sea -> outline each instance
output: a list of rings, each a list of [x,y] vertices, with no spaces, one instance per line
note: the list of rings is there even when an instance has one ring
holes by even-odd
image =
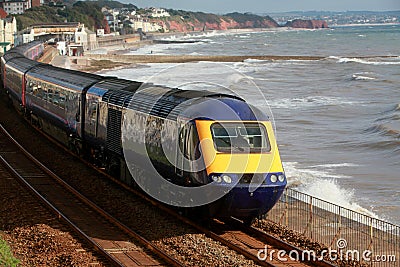
[[[258,60],[248,59],[242,62],[199,62],[179,64],[136,64],[126,68],[107,71],[101,74],[188,89],[225,91],[242,97],[270,115],[273,120],[278,143],[290,187],[341,206],[400,225],[400,24],[389,25],[340,26],[319,30],[278,29],[263,31],[242,31],[212,32],[165,37],[169,40],[196,41],[188,43],[155,44],[131,51],[126,54],[147,55],[240,55],[244,56],[261,55],[274,55],[289,56],[283,60]],[[299,60],[290,56],[322,56],[317,60]]]

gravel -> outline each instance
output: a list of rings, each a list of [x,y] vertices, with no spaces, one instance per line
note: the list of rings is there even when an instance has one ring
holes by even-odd
[[[189,266],[255,266],[254,262],[222,245],[158,209],[140,199],[118,185],[110,181],[88,167],[79,160],[69,155],[64,151],[41,137],[33,128],[16,116],[14,110],[6,107],[3,101],[0,106],[0,121],[22,144],[26,149],[32,153],[42,162],[88,198],[124,223],[155,244]],[[15,230],[12,238],[7,238],[12,245],[15,255],[29,265],[65,266],[59,262],[75,262],[74,266],[86,266],[92,262],[97,263],[96,259],[88,257],[86,261],[80,258],[90,254],[81,252],[82,248],[77,242],[62,238],[69,246],[69,250],[58,251],[64,246],[57,245],[58,238],[69,236],[68,231],[54,232],[51,223],[32,224],[28,227],[38,227],[42,230],[29,228],[21,231],[11,220],[8,224],[10,233]],[[44,248],[39,248],[44,245],[51,247],[47,251],[55,251],[49,256],[43,256],[49,252],[43,253]],[[20,216],[18,209],[7,210],[4,214],[13,213],[16,217]],[[24,246],[24,251],[19,251],[19,246],[14,244],[26,244],[32,244]],[[47,265],[40,262],[47,260],[53,261]],[[39,237],[48,237],[41,243]],[[29,237],[28,241],[22,238],[24,236]],[[36,217],[32,213],[30,217]],[[47,239],[57,240],[54,242]],[[32,233],[43,233],[37,235]],[[27,233],[22,235],[18,233]]]

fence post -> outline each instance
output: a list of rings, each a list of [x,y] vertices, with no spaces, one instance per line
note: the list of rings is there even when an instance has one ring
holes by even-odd
[[[373,242],[373,219],[371,216],[370,221],[370,243],[368,249],[369,250],[373,253],[371,254],[374,255]],[[374,265],[374,261],[372,259],[371,264],[372,267]]]
[[[313,211],[312,209],[313,207],[312,203],[313,199],[313,197],[309,195],[309,200],[311,201],[307,204],[309,204],[309,218],[307,224],[303,233],[304,236],[306,234],[308,229],[309,229],[309,236],[312,240],[313,239],[312,228]]]

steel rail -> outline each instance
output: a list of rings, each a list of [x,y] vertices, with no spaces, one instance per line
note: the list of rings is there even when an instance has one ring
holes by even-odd
[[[111,223],[136,240],[144,247],[149,250],[171,266],[181,267],[185,265],[179,261],[160,249],[133,230],[123,224],[81,194],[45,166],[16,141],[0,123],[0,131],[31,161],[45,173],[70,192],[81,201],[94,210],[100,215]],[[0,160],[10,171],[14,175],[36,196],[61,219],[70,226],[86,241],[90,244],[115,266],[125,266],[114,257],[80,229],[60,211],[37,191],[4,157],[0,155]]]
[[[80,160],[88,166],[92,168],[100,174],[105,176],[109,179],[153,205],[161,210],[203,233],[208,237],[223,244],[231,249],[262,266],[280,266],[285,265],[290,266],[290,264],[283,262],[281,262],[277,265],[267,261],[261,261],[257,256],[221,237],[217,234],[204,227],[184,216],[183,216],[173,209],[164,205],[141,192],[129,186],[107,173],[103,170],[95,166],[91,163],[75,154],[63,146],[47,134],[34,127],[39,132],[53,143],[68,153]],[[301,254],[304,250],[288,243],[273,236],[258,230],[258,234],[262,238],[268,241],[268,244],[272,245],[280,249],[290,251],[295,250]],[[317,261],[319,262],[306,261],[306,263],[313,266],[330,267],[337,266],[325,261]],[[247,231],[252,231],[253,235],[257,229],[252,226],[252,230],[247,229]]]

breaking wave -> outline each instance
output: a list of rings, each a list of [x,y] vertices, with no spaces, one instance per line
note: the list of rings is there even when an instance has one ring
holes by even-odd
[[[366,75],[370,75],[370,73],[356,73],[352,75],[352,80],[359,81],[364,81],[373,80],[377,80],[375,79],[377,78],[368,76]]]
[[[337,60],[337,63],[356,63],[370,65],[400,65],[400,62],[398,57],[382,58],[375,57],[367,58],[360,58],[334,57],[330,57],[328,58]]]
[[[298,98],[286,98],[277,100],[271,102],[271,106],[277,108],[287,108],[292,109],[307,108],[323,106],[331,106],[348,105],[352,105],[356,104],[359,105],[363,105],[364,103],[360,101],[352,101],[348,100],[338,97],[316,96],[308,96],[310,97]]]
[[[342,163],[317,165],[306,168],[300,167],[298,162],[284,162],[285,172],[288,178],[288,186],[301,192],[323,200],[343,207],[375,218],[379,217],[371,211],[361,206],[357,203],[357,199],[354,194],[354,190],[341,187],[338,182],[338,179],[349,178],[348,176],[338,174],[337,169],[349,168],[359,166],[352,163]]]

